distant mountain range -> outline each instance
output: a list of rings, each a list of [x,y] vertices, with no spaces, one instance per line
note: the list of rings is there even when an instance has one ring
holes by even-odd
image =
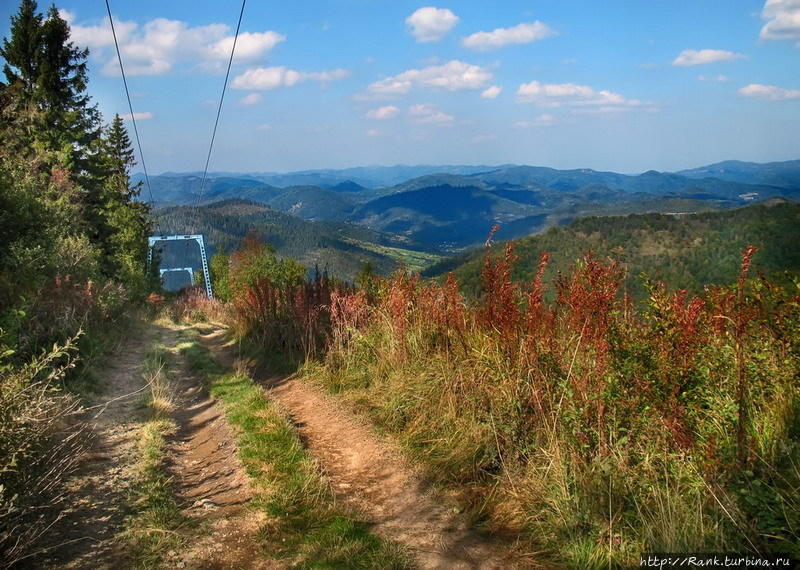
[[[501,225],[500,239],[511,239],[530,235],[587,215],[601,216],[651,212],[682,213],[727,209],[778,197],[793,200],[800,198],[800,160],[762,164],[729,161],[674,173],[650,172],[631,175],[585,169],[565,170],[528,166],[413,166],[369,167],[284,173],[216,173],[209,175],[201,192],[201,173],[168,173],[149,179],[157,208],[191,205],[205,205],[224,200],[246,200],[307,221],[325,221],[359,226],[378,233],[396,235],[419,248],[448,253],[482,243],[495,223]]]

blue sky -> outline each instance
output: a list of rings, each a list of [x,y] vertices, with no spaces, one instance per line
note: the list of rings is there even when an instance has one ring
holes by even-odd
[[[247,5],[210,168],[215,171],[285,171],[383,164],[520,164],[630,172],[679,170],[728,159],[764,162],[800,159],[800,0],[581,0],[420,2],[377,0],[312,0],[294,3],[250,1]],[[149,172],[203,170],[240,5],[239,1],[110,0]],[[103,1],[59,0],[55,3],[70,23],[76,44],[90,48],[90,93],[107,120],[128,111]],[[8,0],[0,8],[4,37],[17,2]]]

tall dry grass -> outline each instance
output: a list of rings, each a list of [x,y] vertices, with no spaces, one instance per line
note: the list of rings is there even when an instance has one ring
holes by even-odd
[[[555,303],[545,303],[543,276],[549,258],[543,254],[535,279],[529,283],[512,283],[513,245],[498,256],[487,255],[483,268],[484,294],[478,306],[468,306],[452,276],[443,284],[421,282],[417,276],[400,273],[388,279],[373,278],[370,297],[362,290],[333,293],[330,340],[324,363],[307,366],[307,373],[349,399],[426,462],[435,478],[458,487],[476,518],[526,533],[533,549],[549,551],[571,564],[597,566],[631,563],[643,551],[713,551],[788,552],[800,556],[800,398],[798,350],[800,346],[800,304],[797,297],[748,274],[754,249],[744,251],[740,280],[730,287],[715,287],[696,297],[651,282],[649,304],[636,310],[623,289],[624,272],[616,261],[587,256],[555,281]]]
[[[63,487],[67,478],[73,471],[83,452],[86,434],[85,423],[79,418],[80,404],[76,397],[63,391],[60,386],[66,371],[73,367],[76,339],[74,338],[22,364],[15,365],[7,360],[11,353],[0,354],[0,567],[9,566],[31,555],[41,538],[60,516],[58,506],[64,502]]]
[[[534,279],[526,283],[513,282],[510,275],[517,260],[512,243],[496,256],[488,247],[482,270],[483,295],[477,304],[468,304],[452,274],[444,283],[426,282],[404,270],[386,278],[366,275],[357,289],[322,278],[287,278],[294,266],[280,264],[253,245],[231,261],[233,329],[268,351],[292,351],[308,358],[304,374],[347,399],[424,463],[431,477],[457,490],[475,521],[520,532],[535,552],[546,552],[574,567],[603,567],[633,564],[643,552],[800,552],[800,296],[749,274],[755,248],[744,249],[739,279],[729,287],[714,286],[697,296],[650,281],[648,303],[636,308],[624,288],[625,273],[618,261],[587,255],[549,284],[543,281],[550,256],[542,253]]]

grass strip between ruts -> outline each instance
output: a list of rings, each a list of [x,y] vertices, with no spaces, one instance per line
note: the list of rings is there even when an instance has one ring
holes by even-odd
[[[366,523],[357,520],[335,505],[332,491],[320,478],[318,470],[287,420],[269,400],[265,391],[246,374],[233,371],[217,362],[209,350],[201,346],[196,329],[185,329],[182,333],[181,352],[186,355],[193,369],[203,377],[212,396],[222,404],[228,421],[234,428],[240,457],[258,492],[251,505],[262,510],[269,516],[259,534],[265,554],[291,561],[293,565],[311,568],[407,568],[412,566],[410,559],[400,546],[372,534]]]
[[[132,487],[131,500],[133,513],[127,522],[127,537],[132,550],[133,564],[138,568],[152,568],[168,549],[178,546],[182,540],[176,530],[188,524],[188,520],[182,513],[173,496],[172,484],[165,467],[167,448],[166,437],[175,430],[175,423],[170,417],[172,402],[169,378],[174,362],[169,350],[159,343],[150,349],[145,359],[144,372],[150,386],[143,401],[143,419],[137,441],[137,460],[134,470],[134,483]]]

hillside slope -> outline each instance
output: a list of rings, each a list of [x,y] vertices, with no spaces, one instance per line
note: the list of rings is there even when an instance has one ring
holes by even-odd
[[[519,280],[532,280],[542,251],[550,254],[550,278],[590,250],[599,257],[611,256],[622,261],[628,272],[627,283],[636,298],[642,299],[646,293],[640,274],[669,283],[672,288],[684,288],[697,294],[708,284],[727,284],[735,282],[741,261],[740,252],[745,245],[753,245],[759,248],[754,258],[754,268],[773,279],[786,284],[788,275],[800,276],[800,204],[782,202],[771,205],[755,205],[734,210],[683,215],[641,214],[618,217],[589,217],[576,220],[564,227],[554,227],[543,234],[518,240],[514,249],[519,258],[512,276]],[[479,278],[484,252],[483,247],[440,262],[424,272],[425,276],[441,276],[452,270],[468,292],[477,296],[479,289]],[[502,228],[496,236],[503,237]]]
[[[231,251],[237,248],[241,240],[248,232],[253,231],[265,242],[273,245],[281,256],[294,258],[312,269],[316,265],[337,277],[351,280],[368,262],[377,273],[390,274],[411,256],[419,258],[419,262],[425,265],[438,258],[410,241],[354,225],[320,221],[309,221],[278,211],[263,204],[242,200],[226,200],[197,208],[176,206],[159,210],[157,219],[159,231],[166,234],[204,233],[209,256],[218,251]],[[175,244],[164,249],[163,255],[166,266],[183,267],[192,264],[199,253],[184,244]]]
[[[797,190],[800,186],[800,160],[766,163],[764,164],[731,160],[678,172],[680,175],[691,178],[702,178],[713,177],[718,179],[749,184],[762,184]]]

